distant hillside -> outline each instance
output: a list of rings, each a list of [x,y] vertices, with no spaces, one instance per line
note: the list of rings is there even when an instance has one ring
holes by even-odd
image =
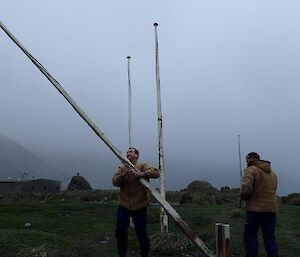
[[[58,169],[50,165],[41,159],[25,147],[11,139],[4,136],[0,134],[0,180],[6,180],[9,176],[13,181],[21,177],[21,174],[25,172],[28,173],[28,179],[37,178],[45,178],[59,180],[63,179],[66,175]]]
[[[215,204],[219,205],[231,202],[234,203],[238,203],[238,191],[235,189],[231,189],[228,187],[222,187],[221,191],[220,191],[212,186],[211,184],[206,181],[194,181],[188,185],[187,189],[185,189],[180,201],[181,204],[190,203],[202,205]]]

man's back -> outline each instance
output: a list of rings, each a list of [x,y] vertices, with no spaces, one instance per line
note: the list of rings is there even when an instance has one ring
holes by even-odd
[[[278,248],[275,236],[276,215],[277,209],[276,188],[277,190],[277,178],[271,167],[270,162],[261,160],[259,154],[255,152],[251,152],[246,156],[246,160],[248,168],[246,168],[241,184],[240,196],[241,200],[246,202],[246,219],[244,227],[244,242],[246,257],[256,257],[258,253],[258,239],[257,234],[260,228],[263,234],[265,249],[268,257],[278,257]]]
[[[270,166],[270,162],[261,160],[259,160],[253,164],[245,170],[245,175],[242,181],[240,195],[243,200],[246,200],[246,208],[248,211],[265,212],[277,212],[277,201],[276,196],[277,182],[277,178],[276,174],[272,171]]]

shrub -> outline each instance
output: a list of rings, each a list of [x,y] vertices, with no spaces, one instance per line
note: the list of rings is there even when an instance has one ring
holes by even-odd
[[[151,247],[154,253],[167,253],[172,254],[180,252],[184,252],[188,250],[193,244],[184,234],[170,233],[164,234],[158,233],[151,235]]]
[[[99,199],[98,200],[98,195],[91,191],[85,191],[81,193],[80,200],[83,201],[88,201],[86,202],[94,201],[98,201]]]
[[[294,199],[296,199],[300,197],[300,194],[298,193],[292,193],[287,196],[285,197],[282,197],[282,203],[285,204],[290,204],[293,202],[297,201],[296,202],[298,201]],[[296,204],[292,204],[293,205],[298,205]]]
[[[193,197],[191,193],[187,192],[185,192],[182,196],[180,202],[180,204],[191,203],[193,201]]]
[[[27,249],[23,250],[20,252],[18,252],[16,256],[19,257],[48,257],[47,252],[44,245],[41,245],[41,246],[31,249]]]
[[[81,176],[77,175],[78,176],[73,176],[68,186],[68,190],[70,191],[79,190],[90,190],[92,189],[90,185],[86,179]]]
[[[293,205],[300,206],[300,196],[294,198],[290,201],[290,205]]]

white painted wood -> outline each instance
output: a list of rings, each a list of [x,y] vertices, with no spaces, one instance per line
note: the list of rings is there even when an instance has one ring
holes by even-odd
[[[131,85],[130,68],[130,61],[131,57],[129,56],[127,56],[128,61],[127,65],[128,71],[128,124],[129,142],[129,146],[132,147],[132,114],[132,105],[131,98],[132,100]]]
[[[215,225],[215,229],[216,247],[216,257],[231,257],[231,251],[230,232],[230,225],[221,223],[216,223]]]
[[[165,200],[165,175],[164,162],[163,141],[163,121],[161,103],[161,92],[160,81],[159,60],[158,39],[158,35],[157,30],[158,24],[154,22],[155,34],[155,47],[156,73],[156,77],[157,99],[157,113],[158,119],[157,117],[158,123],[158,145],[159,159],[160,181],[160,191],[161,195]],[[161,232],[163,233],[167,233],[168,231],[168,217],[164,209],[165,208],[161,208],[160,218],[161,228]]]

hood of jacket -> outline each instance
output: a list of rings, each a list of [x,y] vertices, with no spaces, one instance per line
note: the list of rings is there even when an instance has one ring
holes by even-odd
[[[257,167],[261,169],[262,170],[267,173],[271,173],[272,172],[271,167],[271,163],[268,161],[263,160],[259,160],[254,163],[252,165]]]

